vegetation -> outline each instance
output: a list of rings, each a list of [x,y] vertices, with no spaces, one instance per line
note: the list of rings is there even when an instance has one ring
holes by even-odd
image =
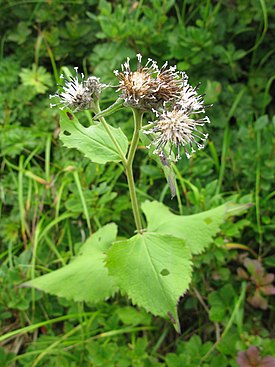
[[[275,366],[274,318],[274,245],[272,231],[274,227],[272,202],[274,109],[271,102],[274,91],[274,9],[269,1],[177,1],[173,0],[123,1],[96,1],[92,0],[33,2],[7,0],[1,5],[0,104],[1,177],[0,266],[0,311],[1,329],[0,365],[4,367],[66,366],[169,367],[232,367]],[[219,214],[218,227],[210,235],[207,248],[200,241],[200,227],[190,230],[185,241],[199,247],[193,251],[193,277],[187,293],[180,299],[178,310],[181,333],[177,333],[173,325],[175,315],[165,318],[156,317],[146,311],[161,315],[139,301],[135,307],[124,291],[132,279],[132,273],[121,275],[122,292],[107,299],[100,293],[105,280],[98,276],[98,289],[85,294],[90,280],[84,272],[69,278],[57,269],[71,269],[71,277],[83,252],[87,261],[93,262],[98,254],[87,251],[87,243],[101,234],[113,238],[116,224],[120,243],[133,236],[136,228],[126,179],[119,159],[92,162],[76,149],[68,149],[64,135],[70,127],[66,112],[60,120],[58,108],[49,109],[49,95],[55,93],[61,74],[73,75],[75,66],[87,76],[96,75],[104,83],[115,86],[119,83],[113,72],[129,57],[135,63],[137,53],[156,60],[160,66],[166,62],[188,73],[190,84],[194,86],[201,82],[199,93],[205,93],[205,104],[214,104],[207,112],[211,122],[207,127],[209,138],[207,145],[188,160],[184,157],[172,166],[176,194],[173,199],[162,168],[146,148],[144,140],[139,141],[133,167],[138,199],[152,228],[149,218],[161,216],[166,205],[171,209],[169,220],[207,211],[212,212],[232,201],[239,215],[225,219]],[[129,107],[106,117],[113,128],[121,128],[129,141],[133,132],[132,112]],[[53,278],[57,290],[50,289],[51,295],[22,285],[44,274],[61,274],[61,278]],[[101,108],[107,108],[117,99],[116,88],[105,88],[102,93]],[[80,124],[87,128],[93,120],[89,111],[83,111],[76,114]],[[117,261],[111,271],[122,268],[118,252],[111,250]],[[146,111],[146,121],[153,121],[155,115]],[[70,292],[73,299],[63,298]]]

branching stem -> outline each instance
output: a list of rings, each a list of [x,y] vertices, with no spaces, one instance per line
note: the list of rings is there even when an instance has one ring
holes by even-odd
[[[136,227],[138,232],[141,233],[142,231],[142,225],[140,213],[138,205],[134,180],[133,171],[133,162],[135,154],[139,140],[139,133],[142,123],[143,113],[137,109],[133,109],[134,121],[134,131],[129,151],[125,168],[125,172],[128,180],[129,190],[132,206]]]
[[[127,161],[125,156],[120,146],[115,138],[112,133],[104,117],[99,117],[99,121],[101,122],[105,129],[107,133],[111,139],[115,146],[119,155],[124,166],[125,167],[126,167]],[[94,107],[94,112],[98,114],[99,113],[101,112],[98,101],[95,109]]]
[[[142,122],[143,113],[139,110],[133,108],[134,122],[134,131],[132,139],[127,158],[125,156],[122,150],[117,141],[113,135],[104,117],[100,117],[99,115],[98,119],[102,124],[114,144],[123,164],[128,183],[129,190],[132,207],[136,228],[139,233],[143,232],[142,231],[142,225],[140,213],[136,194],[136,190],[135,185],[133,173],[133,162],[135,154],[139,140],[139,132],[141,128]],[[94,109],[95,114],[100,114],[101,110],[98,102]]]

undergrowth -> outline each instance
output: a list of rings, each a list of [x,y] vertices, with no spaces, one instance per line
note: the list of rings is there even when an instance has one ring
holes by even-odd
[[[269,1],[192,1],[154,0],[144,2],[79,0],[75,1],[29,2],[7,0],[1,4],[0,88],[1,194],[0,250],[0,306],[1,334],[0,365],[4,367],[129,366],[197,367],[246,366],[243,361],[254,353],[253,346],[260,352],[257,362],[260,367],[266,356],[275,355],[274,326],[273,274],[275,269],[273,236],[274,224],[273,186],[274,130],[274,106],[271,102],[274,94],[274,9]],[[19,286],[24,282],[68,264],[88,236],[110,221],[119,224],[121,238],[129,236],[134,225],[125,177],[120,164],[111,163],[106,166],[92,164],[77,151],[63,148],[59,138],[59,116],[57,110],[50,110],[48,95],[55,91],[61,68],[64,64],[71,72],[76,65],[86,74],[100,76],[103,82],[116,81],[113,71],[128,57],[133,57],[139,52],[162,63],[176,64],[179,70],[187,71],[194,86],[201,80],[200,92],[206,93],[205,103],[215,105],[208,112],[211,122],[208,127],[210,139],[205,149],[189,160],[181,158],[176,167],[177,196],[171,201],[169,188],[160,169],[146,153],[143,145],[139,145],[134,169],[139,201],[157,199],[171,208],[175,214],[194,214],[232,200],[241,204],[253,204],[246,213],[223,224],[209,251],[196,257],[194,275],[190,290],[181,300],[179,306],[182,333],[178,336],[169,322],[155,318],[141,309],[134,307],[124,295],[116,295],[115,300],[93,304],[69,301]],[[110,88],[103,95],[103,106],[115,100],[115,91]],[[111,117],[112,125],[120,128],[125,118],[119,112]],[[130,110],[129,121],[123,124],[123,130],[131,134]],[[79,117],[84,124],[89,116],[83,111]]]

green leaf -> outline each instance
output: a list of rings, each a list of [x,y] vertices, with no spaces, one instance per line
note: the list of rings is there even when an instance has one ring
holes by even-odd
[[[211,292],[208,296],[208,302],[210,307],[209,316],[211,321],[216,322],[220,322],[225,321],[225,318],[232,313],[232,308],[234,307],[235,303],[236,294],[234,289],[231,284],[227,284],[217,291]]]
[[[46,70],[44,67],[37,67],[34,63],[31,70],[26,68],[22,69],[21,73],[19,74],[22,80],[22,84],[26,86],[32,87],[36,92],[37,94],[41,93],[42,94],[46,92],[52,84],[52,80],[51,76]]]
[[[141,309],[142,310],[137,310],[136,308],[129,306],[125,306],[127,307],[119,307],[116,312],[116,313],[121,321],[126,325],[133,325],[133,326],[141,324],[146,325],[150,325],[151,321],[151,317],[145,310]]]
[[[171,235],[185,240],[190,249],[193,254],[200,254],[212,241],[213,237],[219,230],[220,226],[228,215],[238,214],[238,211],[244,209],[244,205],[241,205],[229,203],[201,213],[187,216],[181,216],[171,213],[168,207],[156,201],[150,202],[148,201],[142,204],[142,209],[146,216],[148,223],[148,231],[163,234]]]
[[[152,314],[170,318],[175,328],[179,333],[180,329],[177,311],[177,302],[187,289],[188,285],[191,280],[191,256],[190,251],[183,240],[167,235],[152,233],[144,233],[138,234],[128,240],[115,243],[107,253],[107,265],[110,275],[114,276],[120,289],[126,292],[133,302],[133,303],[143,307]]]
[[[62,297],[76,301],[85,301],[95,303],[102,301],[110,297],[116,292],[117,288],[112,277],[108,276],[108,271],[104,265],[105,252],[115,240],[117,232],[117,228],[115,224],[108,224],[100,229],[89,238],[83,245],[78,256],[67,265],[62,268],[27,282],[22,286],[28,286],[36,288],[57,296]]]
[[[28,37],[32,32],[29,26],[29,24],[30,23],[21,21],[17,24],[17,28],[16,31],[11,32],[8,36],[8,40],[15,42],[19,45],[22,45],[28,38]]]
[[[81,125],[75,115],[61,111],[60,113],[61,117],[60,124],[61,127],[60,138],[66,147],[71,148],[75,148],[84,154],[84,156],[88,158],[95,163],[104,164],[111,161],[116,162],[122,161],[114,145],[114,144],[101,123],[97,123],[87,128]],[[116,139],[124,154],[126,154],[128,146],[128,140],[120,128],[114,128],[110,125],[109,128],[114,138]]]

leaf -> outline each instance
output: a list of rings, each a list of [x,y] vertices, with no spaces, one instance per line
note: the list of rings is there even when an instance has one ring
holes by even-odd
[[[191,255],[189,250],[184,241],[169,235],[158,234],[154,233],[138,234],[128,240],[115,243],[107,253],[107,265],[110,275],[114,276],[119,287],[132,299],[133,303],[143,307],[152,314],[170,318],[175,328],[179,333],[180,329],[177,311],[177,302],[187,289],[188,285],[191,280]]]
[[[61,110],[60,115],[61,116],[60,123],[61,129],[60,138],[67,148],[75,148],[84,154],[84,156],[88,158],[95,163],[104,164],[111,161],[120,163],[121,159],[111,139],[107,133],[104,127],[101,123],[97,123],[87,128],[81,125],[75,115],[69,114]],[[120,128],[115,128],[108,126],[114,138],[116,139],[124,154],[126,154],[128,147],[128,140]]]
[[[234,307],[235,299],[236,295],[234,289],[230,284],[227,284],[217,291],[211,292],[208,296],[208,302],[210,307],[209,316],[210,320],[216,322],[221,322],[225,320],[226,316],[232,312],[232,307]]]
[[[242,351],[238,353],[237,363],[238,363],[240,367],[275,367],[275,359],[271,356],[267,356],[262,358],[260,357],[258,348],[255,346],[250,346],[246,351]]]
[[[8,37],[9,40],[15,42],[19,45],[22,45],[28,38],[28,37],[32,32],[29,26],[28,22],[24,22],[22,21],[17,24],[17,29],[9,34]]]
[[[168,207],[156,201],[150,202],[148,201],[142,204],[142,209],[146,216],[148,223],[148,231],[153,232],[171,235],[183,239],[190,248],[192,254],[199,254],[212,242],[213,238],[219,230],[220,225],[224,222],[227,215],[237,214],[239,205],[236,203],[234,208],[231,203],[226,204],[202,213],[186,216],[181,216],[171,213]],[[243,210],[243,205],[240,206]]]
[[[83,245],[78,256],[67,265],[62,268],[27,282],[22,286],[28,286],[36,288],[57,296],[62,297],[76,301],[83,301],[95,303],[99,302],[108,298],[116,292],[117,288],[112,277],[108,276],[108,271],[104,265],[105,252],[116,238],[117,228],[115,224],[108,224],[100,229],[89,238]]]
[[[51,74],[47,72],[45,68],[41,66],[42,67],[37,67],[34,63],[31,70],[26,68],[22,69],[21,73],[19,74],[22,80],[22,85],[33,87],[37,94],[41,93],[42,94],[46,92],[52,84],[52,81]]]
[[[116,312],[116,315],[117,313],[119,319],[126,325],[146,325],[150,325],[151,321],[151,316],[144,310],[137,310],[136,308],[129,306],[125,306],[127,307],[119,307]]]

